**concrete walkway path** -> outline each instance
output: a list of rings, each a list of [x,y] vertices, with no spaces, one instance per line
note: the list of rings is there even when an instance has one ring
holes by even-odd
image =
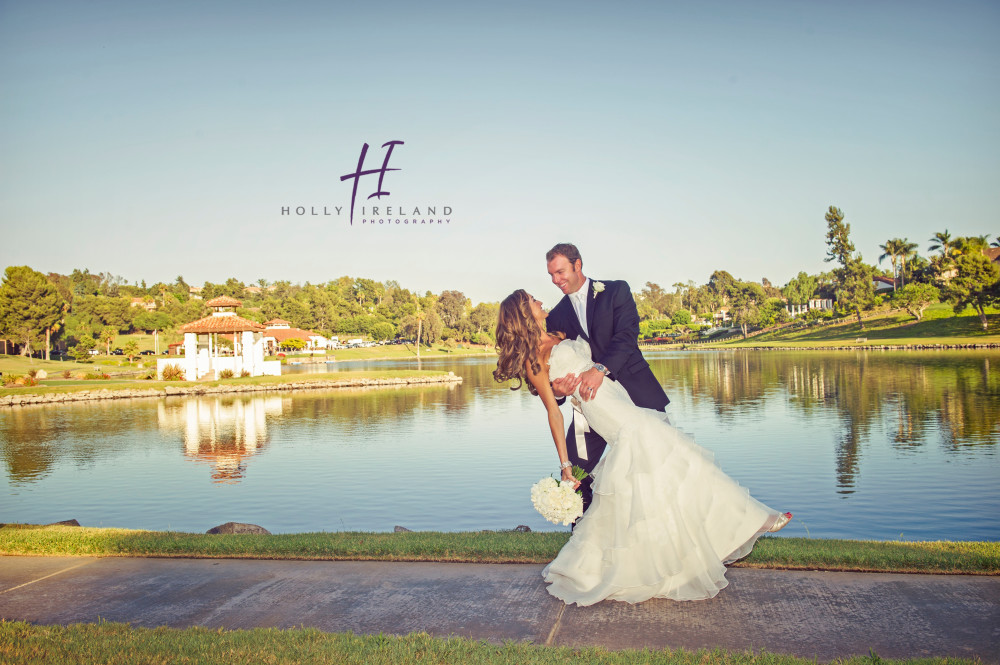
[[[202,626],[235,629],[258,627],[312,627],[331,632],[407,634],[416,631],[494,641],[527,640],[540,644],[621,648],[711,648],[764,650],[827,661],[875,651],[882,658],[937,656],[979,657],[984,663],[1000,663],[1000,577],[804,572],[730,569],[730,585],[712,600],[682,603],[657,599],[636,605],[607,601],[591,607],[566,606],[547,594],[537,565],[55,557],[0,557],[0,618],[43,624],[107,621],[128,622],[135,626]]]

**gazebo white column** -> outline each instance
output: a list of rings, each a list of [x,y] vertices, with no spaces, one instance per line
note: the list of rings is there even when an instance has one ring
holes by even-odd
[[[198,379],[197,372],[197,362],[198,354],[197,333],[186,332],[184,336],[184,361],[183,365],[185,372],[185,378],[189,381],[193,381]]]
[[[258,371],[262,370],[255,361],[255,355],[254,332],[248,330],[242,332],[240,335],[242,341],[240,345],[242,351],[241,356],[244,370],[248,371],[251,375],[256,376]],[[264,358],[261,355],[261,360]]]

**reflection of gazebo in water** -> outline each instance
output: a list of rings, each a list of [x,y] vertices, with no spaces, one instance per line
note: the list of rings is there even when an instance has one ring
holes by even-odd
[[[161,427],[182,430],[185,456],[212,466],[211,480],[216,483],[237,483],[245,476],[248,459],[262,451],[268,442],[267,416],[281,416],[283,404],[282,397],[255,397],[249,398],[186,398],[178,405],[160,403],[158,417]]]
[[[239,300],[226,296],[221,296],[208,301],[206,305],[215,310],[211,315],[181,326],[180,331],[184,333],[183,365],[186,380],[196,380],[206,377],[218,380],[220,372],[229,369],[236,377],[245,372],[251,376],[270,375],[280,375],[280,361],[264,361],[263,325],[246,319],[237,315],[234,309],[242,304]],[[158,375],[162,376],[162,368],[177,361],[159,359],[158,364]],[[232,338],[232,349],[220,344],[220,335]]]

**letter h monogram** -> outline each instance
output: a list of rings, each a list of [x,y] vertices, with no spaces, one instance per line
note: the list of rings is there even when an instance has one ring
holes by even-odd
[[[397,140],[393,140],[382,144],[383,148],[388,147],[381,169],[375,169],[363,170],[364,162],[369,145],[364,142],[361,152],[358,163],[356,172],[341,176],[340,180],[354,179],[352,195],[350,221],[353,226],[353,215],[360,176],[379,173],[378,190],[367,197],[369,199],[375,197],[381,198],[382,195],[390,195],[389,191],[382,191],[383,180],[386,172],[400,170],[399,168],[388,168],[388,163],[395,145],[401,145],[405,142]]]

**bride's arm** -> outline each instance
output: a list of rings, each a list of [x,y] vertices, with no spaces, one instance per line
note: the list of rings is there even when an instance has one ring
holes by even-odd
[[[557,452],[558,457],[561,465],[569,462],[568,451],[565,435],[565,429],[563,416],[552,390],[547,369],[543,366],[538,374],[532,372],[529,364],[527,371],[528,380],[535,389],[546,408],[550,430]],[[561,469],[561,479],[576,482],[572,474],[572,466],[566,466]]]

